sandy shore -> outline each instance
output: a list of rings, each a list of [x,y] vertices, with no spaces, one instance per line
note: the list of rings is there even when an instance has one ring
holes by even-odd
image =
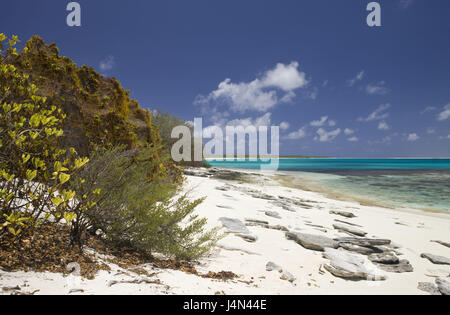
[[[424,282],[434,284],[437,277],[448,279],[450,266],[437,264],[420,256],[425,253],[450,258],[450,247],[432,241],[450,242],[450,215],[391,209],[361,205],[357,202],[333,200],[321,194],[282,186],[269,175],[243,172],[248,175],[228,180],[209,171],[195,170],[186,179],[186,190],[190,190],[193,198],[206,197],[205,202],[198,207],[197,214],[208,219],[210,227],[224,226],[225,237],[221,240],[211,256],[202,260],[197,268],[200,272],[217,271],[231,271],[239,275],[238,279],[224,282],[186,274],[180,271],[164,270],[148,265],[142,267],[156,275],[151,279],[111,264],[111,272],[100,271],[94,280],[81,279],[75,275],[64,276],[59,274],[44,273],[6,272],[0,270],[0,294],[22,293],[51,294],[246,294],[430,294],[418,289],[418,284]],[[370,250],[378,250],[378,259],[393,259],[387,267],[374,262],[373,255],[350,252],[342,248],[342,241],[333,241],[333,246],[340,249],[321,251],[308,249],[300,239],[307,234],[316,237],[323,236],[327,241],[351,237],[364,232],[366,238],[389,240],[390,244],[371,246]],[[346,279],[337,275],[341,266],[358,271],[359,278]],[[400,273],[385,271],[391,269],[402,270],[402,266],[412,267],[413,271]],[[368,280],[361,276],[361,270],[369,274]],[[369,249],[354,246],[353,249],[364,250]],[[336,257],[345,261],[333,261]]]

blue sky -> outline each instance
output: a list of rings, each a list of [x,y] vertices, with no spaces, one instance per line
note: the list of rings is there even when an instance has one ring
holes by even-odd
[[[82,27],[72,29],[66,25],[66,5],[70,1],[56,0],[27,1],[21,0],[3,0],[0,31],[8,35],[17,34],[23,41],[36,34],[58,45],[62,54],[72,58],[78,65],[89,64],[105,75],[117,77],[143,107],[151,109],[160,108],[188,120],[202,116],[207,123],[224,124],[231,122],[281,125],[281,153],[336,156],[450,156],[450,2],[446,0],[399,0],[379,1],[382,9],[382,28],[369,28],[366,23],[366,0],[240,0],[217,1],[213,0],[132,0],[128,1],[80,0],[82,11]]]

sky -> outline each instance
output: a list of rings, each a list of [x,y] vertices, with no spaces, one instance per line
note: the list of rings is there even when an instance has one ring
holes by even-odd
[[[382,27],[369,27],[366,22],[368,0],[151,0],[110,1],[104,0],[81,0],[81,27],[69,27],[66,23],[66,5],[71,1],[57,0],[3,0],[0,33],[16,34],[24,41],[37,34],[47,42],[55,42],[63,55],[70,57],[78,65],[92,66],[105,76],[116,77],[143,108],[164,110],[189,121],[202,116],[205,125],[280,125],[280,154],[349,157],[450,157],[450,0],[380,0]]]

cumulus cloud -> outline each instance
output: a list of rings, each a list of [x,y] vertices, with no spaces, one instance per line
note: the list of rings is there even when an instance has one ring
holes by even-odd
[[[365,72],[366,71],[362,70],[353,78],[348,80],[347,83],[347,84],[349,87],[353,87],[357,82],[362,80],[364,78]]]
[[[348,136],[349,135],[350,135],[354,134],[354,130],[347,128],[345,128],[344,133],[344,134]]]
[[[322,128],[319,128],[317,131],[318,137],[319,135],[318,140],[321,142],[328,142],[333,140],[341,133],[341,129],[339,128],[335,130],[329,132]]]
[[[429,112],[434,111],[438,108],[435,107],[433,106],[430,106],[426,107],[423,111],[422,110],[420,114],[422,115]]]
[[[226,123],[227,126],[242,126],[244,127],[253,126],[257,128],[261,126],[265,126],[269,127],[271,124],[271,113],[267,113],[262,116],[255,118],[250,118],[252,117],[241,119],[237,119],[231,120]]]
[[[114,57],[110,55],[111,56],[108,56],[99,63],[99,67],[101,71],[108,71],[112,69],[115,65],[115,61]]]
[[[389,117],[389,113],[386,111],[392,106],[389,104],[382,104],[373,112],[368,116],[366,117],[362,117],[358,118],[358,121],[363,122],[368,122],[373,121],[387,119],[385,118]]]
[[[444,107],[443,111],[438,114],[438,121],[444,121],[450,118],[450,104],[449,104]]]
[[[414,0],[399,0],[399,7],[404,10],[409,8],[414,2]]]
[[[295,90],[305,87],[308,83],[305,73],[298,70],[299,62],[293,62],[289,64],[277,64],[274,69],[268,71],[258,78],[250,82],[246,82],[234,83],[228,78],[221,82],[216,90],[212,91],[208,96],[198,96],[195,103],[200,104],[207,104],[211,102],[222,102],[229,106],[231,111],[235,112],[256,111],[264,112],[281,103],[289,102],[296,96]]]
[[[371,83],[366,86],[366,92],[370,95],[383,95],[388,94],[390,90],[386,87],[386,83],[385,81],[381,81],[376,83]]]
[[[416,133],[412,133],[408,135],[407,141],[414,142],[420,139],[420,138]]]
[[[285,139],[293,140],[297,140],[305,137],[306,135],[306,129],[304,126],[296,131],[292,132],[285,137]]]
[[[310,125],[314,127],[321,127],[325,125],[328,119],[328,116],[322,116],[320,120],[318,120],[310,122]]]
[[[390,128],[388,124],[384,121],[381,121],[378,126],[378,129],[381,130],[389,130]]]
[[[290,124],[287,122],[281,122],[279,126],[281,130],[288,130],[290,128]]]
[[[359,140],[359,138],[355,136],[351,137],[347,139],[349,142],[358,142]]]

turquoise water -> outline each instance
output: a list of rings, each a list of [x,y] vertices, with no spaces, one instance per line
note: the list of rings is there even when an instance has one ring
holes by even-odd
[[[322,192],[330,192],[336,195],[368,200],[390,206],[414,208],[430,210],[439,210],[450,211],[450,159],[280,159],[278,169],[281,173],[290,174],[294,182],[305,188],[319,187]],[[216,167],[239,169],[259,170],[264,163],[260,161],[225,160],[227,161],[208,161],[208,163]]]

